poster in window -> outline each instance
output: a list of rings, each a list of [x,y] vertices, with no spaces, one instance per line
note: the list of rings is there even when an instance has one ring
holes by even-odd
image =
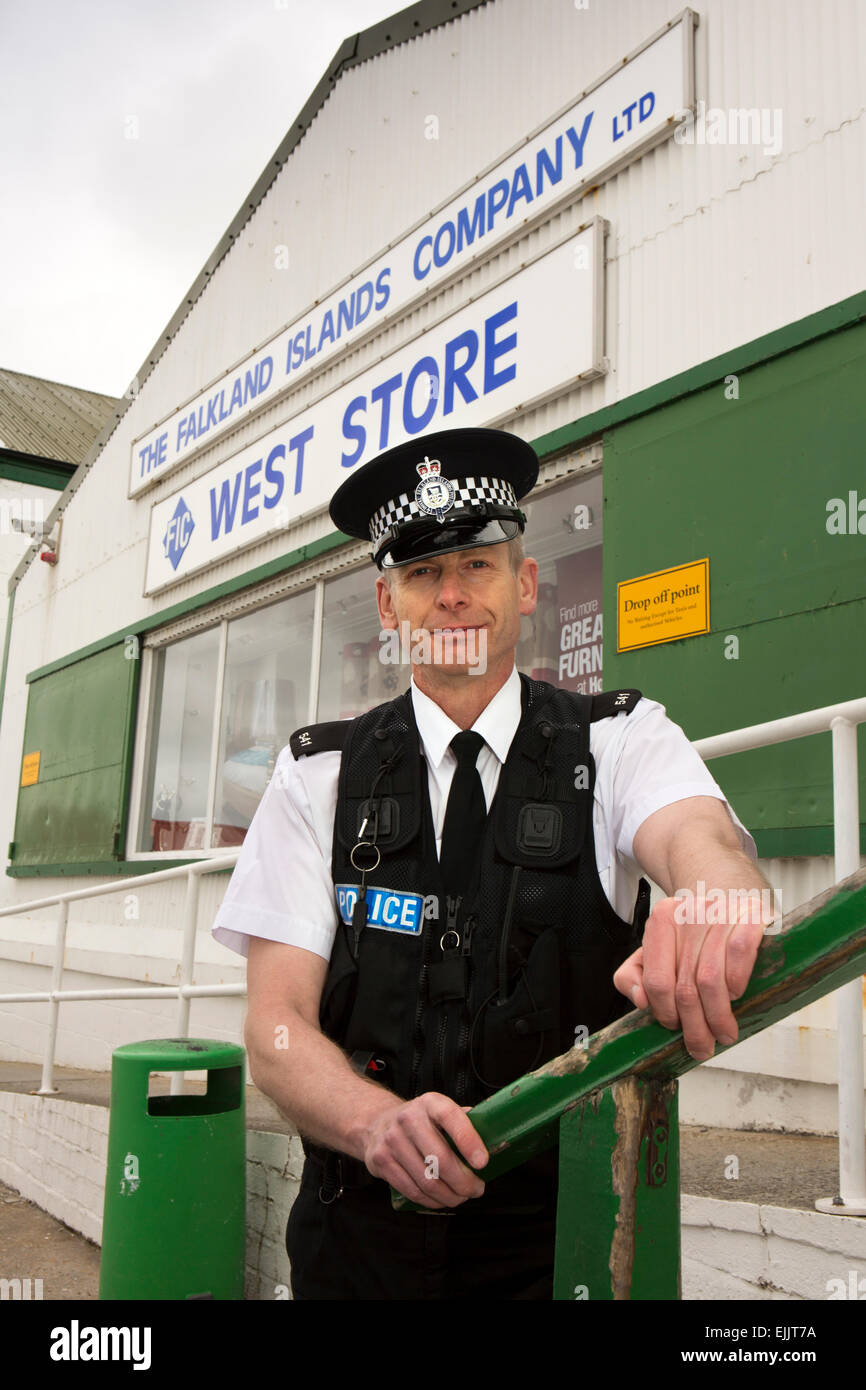
[[[593,694],[602,691],[603,631],[602,608],[602,546],[597,546],[557,559],[555,563],[557,576],[556,593],[557,666],[555,682],[558,686],[581,694]]]

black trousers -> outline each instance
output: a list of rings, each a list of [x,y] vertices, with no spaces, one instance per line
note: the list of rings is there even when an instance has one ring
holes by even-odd
[[[286,1231],[286,1248],[290,1261],[293,1299],[300,1300],[376,1300],[455,1299],[463,1301],[514,1299],[552,1301],[556,1211],[557,1165],[555,1152],[545,1154],[489,1183],[482,1198],[470,1199],[446,1215],[393,1211],[389,1185],[378,1178],[363,1186],[344,1189],[342,1195],[325,1205],[319,1198],[322,1167],[308,1156],[305,1163],[300,1190],[291,1210]]]

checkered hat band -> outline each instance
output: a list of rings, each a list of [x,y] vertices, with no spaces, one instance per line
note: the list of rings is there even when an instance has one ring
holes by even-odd
[[[507,480],[481,476],[463,478],[458,485],[452,478],[454,489],[454,501],[445,518],[446,523],[457,518],[462,510],[474,508],[479,502],[488,502],[517,508],[517,499],[512,486]],[[371,539],[376,549],[394,524],[421,519],[430,520],[429,515],[420,509],[413,495],[403,493],[397,499],[389,501],[377,510],[370,522]]]

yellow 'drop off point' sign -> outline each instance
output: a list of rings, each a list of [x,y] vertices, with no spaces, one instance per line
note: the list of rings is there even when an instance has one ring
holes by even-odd
[[[707,558],[617,583],[617,651],[622,652],[709,632],[709,562]]]
[[[37,784],[38,779],[41,751],[28,754],[23,757],[22,766],[21,787]]]

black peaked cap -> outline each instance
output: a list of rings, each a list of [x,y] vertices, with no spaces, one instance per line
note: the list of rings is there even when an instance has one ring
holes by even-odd
[[[518,500],[529,493],[537,480],[539,464],[534,449],[522,439],[505,431],[485,428],[466,428],[448,430],[417,436],[381,454],[351,473],[332,498],[328,512],[336,526],[347,535],[370,540],[370,521],[380,507],[406,493],[411,499],[420,480],[416,467],[426,457],[440,461],[442,477],[450,480],[486,476],[505,480],[511,484]],[[469,520],[465,507],[461,516]]]

